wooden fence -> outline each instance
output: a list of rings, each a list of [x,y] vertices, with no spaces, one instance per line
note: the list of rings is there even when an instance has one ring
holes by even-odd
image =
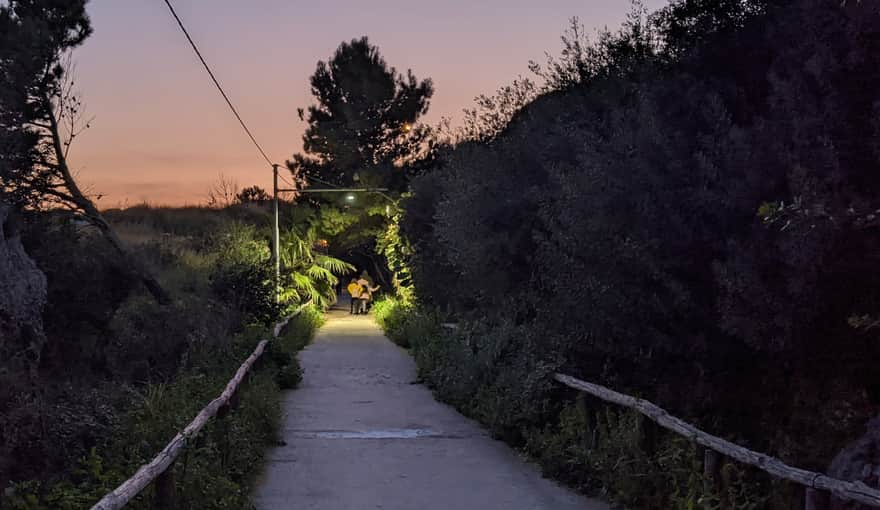
[[[238,369],[221,394],[201,410],[198,414],[182,431],[177,434],[153,460],[139,468],[135,474],[95,504],[90,510],[119,510],[152,483],[156,482],[156,495],[154,503],[155,508],[166,510],[174,507],[175,491],[175,483],[170,468],[189,442],[196,437],[209,420],[216,416],[222,419],[237,405],[237,391],[246,376],[264,352],[269,341],[265,339],[258,343],[255,349]],[[274,326],[273,338],[277,338],[282,330],[292,318],[302,311],[303,307]]]
[[[602,400],[623,406],[635,410],[661,426],[693,441],[707,448],[707,453],[711,451],[755,467],[776,477],[807,487],[806,502],[806,510],[826,510],[829,505],[829,492],[842,499],[880,508],[880,490],[874,489],[859,481],[846,481],[832,478],[820,473],[813,472],[790,466],[780,460],[735,444],[703,431],[670,414],[665,410],[649,401],[623,394],[597,384],[586,382],[564,374],[555,374],[554,379],[567,386],[590,394]],[[718,460],[707,454],[704,467],[708,476],[717,469]]]

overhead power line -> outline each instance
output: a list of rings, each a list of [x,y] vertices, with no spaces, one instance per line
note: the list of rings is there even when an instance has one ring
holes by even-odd
[[[217,79],[180,19],[169,0],[165,0],[165,2],[193,49],[224,99],[244,130],[247,134],[262,156],[270,166],[274,166],[272,162],[260,145],[241,117]]]
[[[279,177],[284,183],[293,188],[296,188],[297,186],[286,178],[285,178],[283,174],[279,173]]]
[[[308,179],[313,180],[325,185],[335,188],[339,188],[339,186],[330,182],[321,179],[315,176],[306,173],[305,177]]]

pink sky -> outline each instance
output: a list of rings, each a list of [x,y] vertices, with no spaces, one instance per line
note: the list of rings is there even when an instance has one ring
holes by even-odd
[[[366,34],[379,47],[389,64],[400,70],[412,69],[418,78],[432,77],[436,90],[426,122],[433,123],[445,116],[457,121],[476,95],[491,92],[520,75],[527,76],[529,59],[543,61],[545,51],[559,53],[560,37],[571,16],[578,16],[588,29],[619,26],[630,6],[627,0],[503,0],[430,2],[418,0],[329,0],[308,2],[284,0],[178,0],[172,3],[232,100],[272,160],[282,163],[300,149],[304,124],[296,117],[296,109],[312,103],[308,81],[318,60],[326,60],[341,42]],[[88,6],[95,33],[75,54],[77,86],[94,121],[73,147],[71,162],[82,182],[94,193],[104,194],[99,206],[114,207],[143,203],[178,205],[205,203],[208,188],[222,173],[244,186],[255,184],[271,189],[271,171],[231,115],[161,0],[91,0]],[[645,3],[652,10],[666,5],[666,0],[650,0]]]

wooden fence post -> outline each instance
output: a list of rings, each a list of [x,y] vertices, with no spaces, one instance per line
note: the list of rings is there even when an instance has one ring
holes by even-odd
[[[216,440],[219,446],[221,461],[221,467],[228,468],[231,451],[229,441],[229,430],[228,415],[231,409],[228,402],[218,409],[216,420],[217,425],[215,433]]]
[[[155,484],[155,496],[153,500],[153,508],[163,510],[175,509],[176,503],[176,489],[173,471],[175,461],[183,451],[187,451],[193,439],[197,441],[201,440],[199,433],[210,419],[216,417],[222,407],[224,416],[237,407],[239,402],[238,389],[265,351],[269,341],[265,339],[258,343],[253,352],[239,367],[220,395],[206,405],[182,431],[178,432],[156,457],[141,466],[133,476],[105,495],[91,507],[91,510],[120,510],[151,484]],[[226,429],[226,444],[229,445],[228,432],[228,424],[223,423],[219,428]],[[181,482],[186,478],[187,461],[184,460]],[[276,336],[279,329],[291,319],[292,315],[276,326]]]
[[[651,457],[656,453],[658,446],[659,436],[657,428],[654,423],[654,422],[640,415],[641,441],[641,447],[644,453]]]
[[[718,452],[723,456],[757,468],[773,476],[815,489],[834,493],[835,497],[880,508],[880,491],[862,482],[836,479],[823,474],[794,467],[777,458],[749,449],[708,433],[670,414],[664,409],[649,401],[621,393],[600,385],[584,381],[557,372],[553,377],[566,386],[586,392],[603,400],[635,410],[661,426],[693,441],[700,445]],[[810,494],[809,499],[817,510],[826,496]]]
[[[156,478],[155,485],[155,495],[153,507],[157,510],[173,510],[176,506],[176,487],[174,477],[174,464],[171,464],[168,468]]]
[[[830,510],[830,493],[811,488],[807,488],[805,492],[805,510]]]
[[[708,493],[718,489],[719,486],[721,467],[723,460],[720,454],[711,449],[704,449],[703,464],[704,492]]]
[[[589,410],[589,414],[592,427],[592,431],[590,439],[590,445],[592,450],[598,449],[601,439],[601,426],[600,421],[605,417],[601,416],[602,410],[594,406],[590,406]]]

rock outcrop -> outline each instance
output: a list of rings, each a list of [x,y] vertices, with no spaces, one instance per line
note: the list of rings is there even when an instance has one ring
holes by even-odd
[[[24,369],[32,374],[36,373],[45,339],[42,322],[42,313],[47,297],[47,278],[25,251],[20,239],[17,225],[9,207],[0,202],[0,359],[9,369],[12,364]]]

